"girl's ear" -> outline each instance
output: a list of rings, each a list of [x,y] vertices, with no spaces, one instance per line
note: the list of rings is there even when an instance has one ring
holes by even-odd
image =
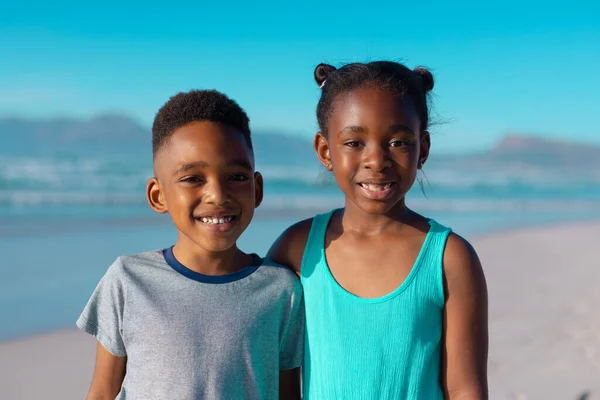
[[[314,141],[314,145],[317,156],[319,160],[325,168],[329,171],[333,169],[330,155],[329,146],[327,140],[321,132],[317,132]]]
[[[163,190],[157,178],[153,177],[148,180],[146,191],[148,203],[153,210],[158,213],[163,214],[167,213],[168,209],[167,204],[165,200]]]
[[[420,149],[418,163],[417,165],[418,169],[421,169],[427,160],[429,156],[430,148],[431,145],[430,140],[430,135],[428,131],[421,132],[420,143]]]

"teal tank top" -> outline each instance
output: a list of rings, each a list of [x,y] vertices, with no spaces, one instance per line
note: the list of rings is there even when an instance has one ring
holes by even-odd
[[[416,261],[405,281],[393,291],[379,298],[362,298],[349,293],[335,281],[327,264],[324,247],[326,230],[333,211],[314,217],[304,253],[301,268],[301,279],[304,290],[306,321],[305,359],[303,371],[303,384],[304,400],[331,400],[444,399],[440,381],[442,314],[444,305],[443,272],[442,261],[446,241],[451,230],[439,224],[433,220],[429,220],[430,228]]]

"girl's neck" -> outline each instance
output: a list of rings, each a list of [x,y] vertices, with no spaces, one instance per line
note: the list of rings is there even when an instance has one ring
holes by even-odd
[[[341,220],[341,224],[344,232],[353,233],[363,236],[371,236],[378,235],[385,232],[396,232],[414,219],[414,213],[406,207],[403,199],[385,214],[368,214],[349,201],[346,202]]]
[[[173,253],[176,259],[190,270],[206,275],[221,275],[235,272],[251,264],[253,257],[245,253],[235,246],[220,252],[214,252],[208,251],[193,243],[188,240],[183,240],[179,239],[173,248]]]

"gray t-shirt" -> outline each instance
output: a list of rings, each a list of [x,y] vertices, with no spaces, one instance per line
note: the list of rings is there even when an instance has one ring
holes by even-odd
[[[253,265],[231,274],[216,276],[202,275],[188,269],[176,260],[170,248],[136,255],[119,257],[110,267],[98,285],[77,322],[78,327],[96,337],[103,347],[115,356],[127,356],[126,374],[118,399],[170,400],[207,399],[215,400],[256,399],[278,399],[279,371],[298,367],[302,365],[304,338],[304,310],[301,285],[292,271],[256,256]]]

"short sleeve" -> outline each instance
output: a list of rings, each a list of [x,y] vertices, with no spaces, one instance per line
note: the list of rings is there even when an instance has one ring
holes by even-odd
[[[294,290],[289,303],[289,309],[286,314],[287,318],[280,343],[280,349],[279,370],[287,370],[301,367],[303,363],[304,351],[305,315],[304,314],[304,303],[302,289],[299,281],[295,281]]]
[[[121,259],[117,259],[109,268],[97,286],[79,318],[76,323],[79,328],[84,331],[95,337],[105,349],[115,356],[122,357],[126,356],[126,351],[123,339],[123,314],[125,298],[124,276]]]

